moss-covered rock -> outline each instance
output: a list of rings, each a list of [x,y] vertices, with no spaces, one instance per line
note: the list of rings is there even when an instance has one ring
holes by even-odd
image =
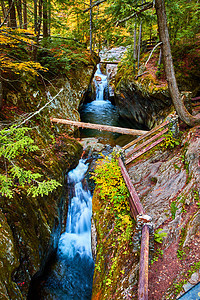
[[[17,159],[17,164],[24,168],[42,174],[44,180],[54,179],[63,184],[65,179],[65,175],[68,170],[75,167],[82,153],[82,147],[73,137],[69,137],[68,133],[73,134],[74,130],[60,125],[53,126],[50,122],[50,116],[57,117],[70,118],[74,120],[79,120],[78,108],[81,102],[92,78],[95,68],[95,61],[92,60],[88,66],[83,66],[67,74],[61,78],[53,78],[51,84],[47,83],[43,85],[41,80],[33,79],[25,75],[19,82],[12,87],[4,83],[4,99],[3,106],[0,112],[0,118],[3,123],[7,121],[20,123],[30,116],[31,113],[40,109],[54,96],[63,88],[62,92],[47,107],[23,124],[31,128],[31,136],[40,149],[38,152],[21,155]],[[34,198],[23,190],[16,188],[12,200],[6,197],[0,196],[1,209],[0,214],[0,252],[2,273],[0,271],[0,285],[1,299],[25,299],[27,295],[31,278],[37,273],[41,271],[50,254],[54,251],[58,241],[62,226],[62,215],[63,211],[66,206],[67,197],[66,193],[62,187],[58,187],[55,191],[46,196],[38,196]],[[0,171],[4,173],[7,166],[2,158],[1,163]]]
[[[131,66],[127,67],[123,66],[119,70],[116,79],[115,86],[115,100],[117,107],[118,105],[120,115],[124,118],[126,118],[130,121],[139,123],[146,126],[151,129],[153,127],[160,124],[164,119],[171,111],[171,101],[169,95],[167,86],[166,81],[161,83],[154,76],[150,74],[146,74],[142,76],[135,80],[135,71]]]

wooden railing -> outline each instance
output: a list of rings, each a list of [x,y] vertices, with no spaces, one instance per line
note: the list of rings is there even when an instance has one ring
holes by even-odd
[[[194,97],[196,98],[191,98],[192,103],[192,107],[194,111],[199,111],[200,109],[200,97]]]
[[[134,140],[128,144],[123,147],[124,150],[126,150],[131,147],[140,142],[142,143],[140,144],[129,151],[127,152],[125,156],[126,158],[125,164],[127,165],[134,160],[163,141],[165,138],[165,136],[162,136],[170,129],[167,127],[166,126],[171,122],[167,121],[156,127],[140,137]],[[160,131],[158,131],[162,128],[164,128]],[[143,147],[148,146],[145,148]],[[152,136],[151,138],[149,137]]]
[[[145,212],[138,195],[134,187],[127,170],[125,166],[137,158],[163,141],[165,138],[164,134],[169,130],[170,121],[167,121],[151,130],[145,134],[134,140],[130,143],[124,146],[123,149],[126,150],[135,145],[136,146],[125,154],[125,164],[120,156],[118,159],[122,174],[130,194],[129,200],[131,213],[133,217],[137,220],[138,216],[143,222],[141,241],[140,255],[139,272],[138,295],[138,300],[148,300],[148,276],[149,254],[149,227],[148,223],[151,221],[151,217],[145,214]],[[137,146],[138,142],[140,144]]]

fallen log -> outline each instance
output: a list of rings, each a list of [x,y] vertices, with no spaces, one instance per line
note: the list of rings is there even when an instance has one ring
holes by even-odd
[[[100,61],[100,64],[118,64],[122,61]]]
[[[70,125],[75,126],[82,128],[96,129],[102,131],[107,131],[114,132],[118,133],[131,135],[135,136],[139,136],[144,134],[148,132],[146,131],[133,129],[117,127],[105,125],[95,124],[91,123],[87,123],[75,121],[68,120],[55,118],[50,118],[50,121],[53,122],[60,124]]]

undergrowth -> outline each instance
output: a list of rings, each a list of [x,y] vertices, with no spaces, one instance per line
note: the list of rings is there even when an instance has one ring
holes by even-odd
[[[113,157],[107,157],[103,156],[97,162],[95,170],[92,176],[96,184],[96,191],[98,191],[98,198],[100,201],[100,206],[96,207],[95,220],[98,234],[97,257],[95,267],[95,278],[97,275],[99,283],[95,285],[95,289],[100,290],[104,289],[104,296],[107,297],[115,291],[115,292],[120,294],[119,281],[124,274],[124,261],[126,261],[130,255],[130,248],[132,244],[132,239],[134,232],[134,228],[135,224],[130,215],[130,208],[128,200],[129,193],[122,176],[120,166],[119,168],[118,161]]]

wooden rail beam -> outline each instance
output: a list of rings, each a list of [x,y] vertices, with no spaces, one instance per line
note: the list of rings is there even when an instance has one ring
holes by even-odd
[[[160,139],[151,144],[145,148],[143,149],[139,152],[133,156],[127,159],[125,162],[126,165],[129,164],[129,163],[143,154],[157,145],[165,139],[165,137],[161,137]]]
[[[122,174],[126,184],[130,194],[129,202],[130,200],[131,211],[137,212],[137,214],[144,214],[144,210],[142,205],[140,201],[137,193],[132,183],[128,173],[120,156],[118,159]]]
[[[131,150],[127,153],[126,152],[126,157],[130,156],[131,155],[137,151],[141,149],[145,146],[149,144],[156,139],[165,133],[170,129],[166,128],[160,132],[152,137],[152,138],[149,139],[138,146]]]
[[[170,123],[169,121],[166,121],[164,122],[151,130],[146,132],[145,134],[140,137],[136,139],[124,146],[122,148],[125,150],[132,146],[136,143],[149,136],[161,128]]]
[[[118,132],[117,133],[132,135],[135,136],[139,136],[144,134],[148,132],[146,131],[133,129],[117,127],[105,125],[96,124],[88,123],[81,122],[68,120],[55,118],[50,118],[50,121],[53,122],[60,124],[71,125],[83,128],[96,129],[102,131]]]
[[[148,225],[145,224],[142,229],[141,246],[140,253],[139,276],[138,295],[138,300],[148,300],[148,275],[149,255],[149,229]]]
[[[194,97],[196,98],[191,98],[191,101],[195,101],[200,100],[200,97]]]
[[[192,107],[196,107],[200,106],[200,103],[198,102],[196,103],[192,103]]]

